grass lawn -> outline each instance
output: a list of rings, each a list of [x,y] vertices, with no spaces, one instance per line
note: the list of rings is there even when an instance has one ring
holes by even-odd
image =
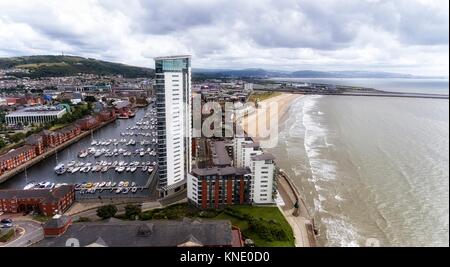
[[[257,101],[255,100],[261,101],[274,97],[278,96],[282,94],[281,92],[256,92],[258,93],[254,93],[249,97],[249,101],[253,102]]]
[[[51,219],[53,217],[49,216],[39,215],[35,215],[33,216],[33,220],[34,220],[44,223]]]
[[[237,210],[244,214],[250,215],[256,218],[260,218],[268,220],[273,220],[281,224],[283,230],[287,233],[289,237],[289,241],[272,241],[270,242],[262,239],[257,235],[249,231],[248,226],[248,222],[229,215],[224,213],[222,213],[215,217],[215,219],[219,219],[230,220],[232,224],[239,227],[244,235],[250,238],[254,241],[256,246],[263,247],[291,247],[295,246],[295,240],[294,242],[293,232],[289,224],[284,217],[280,211],[277,207],[267,207],[245,206],[233,206],[232,208]]]
[[[12,229],[11,229],[4,231],[0,231],[0,242],[6,242],[10,240],[10,239],[14,237],[14,230]]]
[[[65,123],[67,124],[56,124],[49,129],[51,131],[57,130],[69,125],[69,123]]]
[[[10,144],[0,149],[0,154],[3,154],[8,152],[12,149],[14,149],[19,147],[24,143],[23,139],[22,141],[20,141],[16,143]]]

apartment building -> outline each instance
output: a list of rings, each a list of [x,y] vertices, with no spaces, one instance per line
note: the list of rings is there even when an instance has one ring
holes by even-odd
[[[157,146],[159,188],[166,188],[184,181],[191,168],[191,127],[192,123],[191,112],[191,60],[190,56],[172,56],[168,57],[161,57],[155,58],[155,69],[156,77],[155,81],[156,97],[157,121],[158,148]],[[162,192],[163,196],[167,193]]]

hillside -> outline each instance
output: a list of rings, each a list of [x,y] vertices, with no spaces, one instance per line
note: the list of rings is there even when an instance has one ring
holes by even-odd
[[[106,75],[122,75],[129,78],[144,77],[153,77],[154,73],[154,70],[149,68],[136,67],[118,63],[115,63],[88,58],[72,56],[49,56],[32,56],[5,58],[0,58],[0,69],[16,68],[20,68],[29,70],[29,73],[15,73],[14,76],[19,77],[27,76],[32,78],[47,77],[58,77],[75,75],[79,73],[87,74]]]

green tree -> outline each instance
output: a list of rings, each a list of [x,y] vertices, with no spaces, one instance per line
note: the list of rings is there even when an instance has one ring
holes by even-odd
[[[1,138],[0,139],[0,149],[6,146],[6,142]]]
[[[96,102],[97,101],[95,97],[90,95],[86,96],[85,96],[84,100],[87,102],[91,102],[89,103]]]
[[[98,208],[97,211],[97,216],[103,219],[107,219],[113,217],[117,212],[117,207],[114,205],[110,205],[112,204],[104,206]]]
[[[141,207],[138,205],[129,204],[125,206],[125,214],[126,218],[131,219],[133,219],[140,215],[142,210],[141,211]]]
[[[24,139],[27,136],[23,133],[19,132],[19,133],[14,134],[10,136],[10,141],[14,143],[18,142]]]

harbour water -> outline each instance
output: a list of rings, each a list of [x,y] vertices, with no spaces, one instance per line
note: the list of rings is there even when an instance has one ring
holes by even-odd
[[[320,231],[319,242],[326,246],[365,246],[369,240],[377,242],[382,246],[449,246],[449,100],[372,97],[330,96],[306,96],[293,103],[280,126],[279,145],[270,151],[278,158],[277,164],[289,174],[304,195],[308,205],[314,215]],[[448,91],[448,80],[445,88],[440,88],[439,92]],[[421,92],[420,88],[414,88]]]
[[[156,161],[156,157],[148,154],[141,156],[134,153],[136,149],[145,148],[154,150],[156,145],[152,144],[147,146],[140,146],[140,140],[152,140],[152,137],[139,136],[121,136],[121,133],[130,132],[146,132],[150,133],[150,130],[127,130],[128,127],[135,126],[140,119],[148,120],[151,118],[144,118],[145,114],[152,109],[149,107],[137,110],[135,117],[128,119],[119,119],[101,128],[77,142],[27,169],[26,172],[17,175],[4,183],[0,185],[1,189],[10,188],[21,189],[28,183],[33,182],[37,183],[42,182],[77,184],[85,182],[115,182],[124,181],[135,182],[137,186],[141,187],[146,185],[150,176],[150,172],[144,172],[139,168],[134,172],[126,172],[118,173],[112,168],[105,172],[100,171],[96,172],[91,171],[87,173],[80,172],[72,173],[66,172],[58,176],[54,170],[55,166],[62,163],[67,165],[68,162],[74,161],[94,164],[99,161],[106,161],[111,162],[118,161],[133,162],[137,161],[142,162],[152,162]],[[116,146],[112,144],[108,146],[94,146],[99,149],[125,149],[134,152],[129,156],[123,156],[123,155],[107,157],[104,154],[98,157],[92,155],[85,158],[79,158],[78,153],[89,148],[93,140],[108,140],[110,139],[124,139],[128,140],[133,139],[136,141],[136,145],[132,145],[120,144]]]

